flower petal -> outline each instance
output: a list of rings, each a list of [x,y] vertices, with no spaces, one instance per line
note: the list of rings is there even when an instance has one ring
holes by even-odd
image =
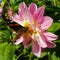
[[[42,24],[41,23],[41,28],[42,30],[46,30],[52,25],[53,19],[52,18],[48,16],[44,16],[44,20]]]
[[[48,32],[45,32],[43,33],[49,41],[53,41],[57,39],[58,36],[52,33]]]
[[[8,11],[8,15],[9,17],[13,16],[13,12],[11,8],[9,8]]]
[[[19,24],[23,23],[22,22],[22,21],[21,17],[17,14],[15,16],[11,16],[10,19],[15,22]]]
[[[2,13],[3,11],[2,7],[0,7],[0,19],[2,17]]]
[[[20,15],[20,17],[23,11],[23,9],[27,7],[25,3],[26,2],[22,2],[20,5],[19,9],[17,10],[19,10],[18,13]]]
[[[39,20],[40,19],[41,21],[40,16],[41,18],[44,14],[44,6],[41,7],[35,12],[34,17],[35,20]]]
[[[17,45],[22,42],[23,42],[23,37],[22,35],[19,39],[18,38],[14,44]]]
[[[43,33],[42,36],[46,43],[48,48],[55,48],[56,46],[53,42],[49,41],[45,35]]]
[[[40,57],[41,53],[41,48],[37,42],[33,41],[32,42],[32,50],[35,56]]]
[[[24,35],[24,39],[23,42],[24,48],[27,48],[31,42],[32,39],[29,33],[25,33]]]
[[[47,46],[47,45],[45,41],[41,35],[42,34],[37,33],[35,36],[33,33],[32,37],[34,40],[35,41],[38,43],[41,48],[46,48]]]
[[[29,6],[29,8],[28,8],[32,15],[34,14],[37,9],[37,7],[35,3],[31,3]]]
[[[21,3],[21,5],[19,9],[19,12],[18,12],[20,16],[22,19],[23,20],[28,20],[32,25],[33,21],[33,17],[32,16],[25,3],[23,3],[25,2]]]
[[[43,18],[44,12],[45,7],[43,5],[40,9],[40,12],[38,18],[37,23],[40,24],[43,22]]]
[[[1,6],[0,8],[0,13],[1,15],[3,10]]]
[[[38,43],[42,48],[46,48],[47,46],[46,42],[45,41],[41,35],[38,35],[36,39]]]
[[[34,23],[33,20],[33,18],[30,12],[26,7],[24,10],[23,8],[23,11],[21,15],[22,15],[23,20],[29,21],[32,25]]]
[[[55,45],[54,43],[50,41],[46,41],[48,49],[49,48],[55,48],[56,47],[56,43]]]

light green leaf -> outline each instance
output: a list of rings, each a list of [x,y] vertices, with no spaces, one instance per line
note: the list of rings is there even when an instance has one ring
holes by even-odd
[[[42,52],[40,58],[42,58],[47,55],[47,52]]]
[[[14,56],[15,46],[12,45],[7,43],[1,43],[0,46],[0,60],[13,60]]]
[[[58,57],[55,55],[55,51],[51,56],[51,60],[60,60],[60,57]]]
[[[55,32],[59,30],[60,28],[60,23],[54,22],[50,28],[49,27],[48,31]]]

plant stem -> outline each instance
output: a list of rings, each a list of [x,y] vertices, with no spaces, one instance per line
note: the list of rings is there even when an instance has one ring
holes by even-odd
[[[49,51],[47,52],[48,60],[52,60],[50,59],[51,55],[50,57],[50,52]]]
[[[20,57],[23,53],[21,54],[18,56],[17,56],[16,60]]]

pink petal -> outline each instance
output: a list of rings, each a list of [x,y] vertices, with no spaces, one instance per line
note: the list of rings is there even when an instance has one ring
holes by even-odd
[[[27,48],[31,42],[32,39],[29,33],[27,33],[24,35],[24,39],[23,42],[24,48]]]
[[[19,24],[23,23],[22,22],[22,20],[20,16],[16,14],[15,16],[11,16],[10,19],[15,22]]]
[[[41,7],[35,12],[34,17],[35,20],[39,20],[40,19],[41,21],[40,17],[41,15],[41,19],[43,17],[44,13],[44,6]]]
[[[20,16],[22,19],[23,20],[28,20],[32,25],[33,21],[33,17],[32,16],[25,3],[23,2],[20,7],[19,10],[19,12],[18,12]]]
[[[40,57],[41,53],[41,48],[37,42],[32,41],[32,50],[35,56]]]
[[[45,35],[43,33],[42,36],[46,43],[48,48],[55,48],[56,46],[53,42],[49,41]]]
[[[44,21],[41,25],[41,29],[43,30],[47,30],[52,24],[53,20],[52,18],[48,16],[44,16]]]
[[[23,11],[23,9],[27,7],[25,3],[26,2],[22,2],[20,5],[18,13],[21,17],[21,15]]]
[[[3,11],[2,7],[0,7],[0,19],[2,17],[2,13]]]
[[[47,46],[46,42],[45,41],[41,35],[38,35],[36,39],[38,44],[43,48],[46,48]]]
[[[0,13],[1,15],[3,10],[1,6],[0,8]]]
[[[9,18],[11,16],[13,16],[13,12],[11,8],[9,8],[8,10],[8,14]]]
[[[48,32],[45,32],[43,33],[49,41],[53,41],[57,39],[58,36],[52,33]]]
[[[26,7],[24,10],[23,8],[23,11],[21,15],[22,15],[23,20],[29,21],[32,25],[33,23],[33,18],[30,12]]]
[[[22,35],[19,39],[18,38],[14,44],[17,45],[21,43],[22,41],[23,43],[23,37]]]
[[[32,15],[34,14],[37,9],[37,7],[35,3],[31,3],[29,6],[29,8],[28,8]]]
[[[38,22],[37,20],[38,24],[41,24],[43,21],[44,10],[45,8],[43,5],[40,9],[40,12],[38,18]]]
[[[55,48],[56,47],[56,43],[55,45],[54,43],[50,41],[46,41],[48,49],[49,48]]]

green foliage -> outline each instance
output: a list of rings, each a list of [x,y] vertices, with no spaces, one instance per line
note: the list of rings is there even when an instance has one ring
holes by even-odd
[[[7,43],[0,43],[0,60],[13,60],[14,56],[15,46],[12,45]]]
[[[60,60],[60,57],[58,57],[54,54],[57,54],[54,52],[51,56],[51,60]]]
[[[53,33],[59,30],[60,29],[59,25],[60,27],[60,23],[54,22],[50,28],[47,30],[53,32]]]
[[[17,46],[16,46],[12,43],[13,35],[14,35],[12,31],[7,25],[1,17],[0,20],[0,60],[60,60],[60,53],[59,55],[60,49],[60,22],[57,20],[60,20],[60,0],[3,0],[1,1],[5,4],[2,4],[2,6],[5,10],[4,11],[6,12],[4,12],[6,16],[7,14],[8,7],[9,9],[11,7],[12,8],[14,13],[17,13],[18,12],[18,8],[21,2],[25,1],[24,2],[29,6],[29,4],[33,2],[37,4],[38,8],[39,7],[43,5],[45,5],[46,9],[45,10],[45,15],[47,15],[53,18],[54,19],[54,23],[52,25],[47,31],[49,31],[56,34],[57,36],[58,34],[58,39],[55,41],[54,42],[56,43],[57,47],[53,49],[46,49],[44,53],[43,51],[40,58],[35,57],[31,51],[31,47],[27,48],[29,49],[24,49],[23,45],[21,44]],[[7,16],[6,18],[8,18]]]

